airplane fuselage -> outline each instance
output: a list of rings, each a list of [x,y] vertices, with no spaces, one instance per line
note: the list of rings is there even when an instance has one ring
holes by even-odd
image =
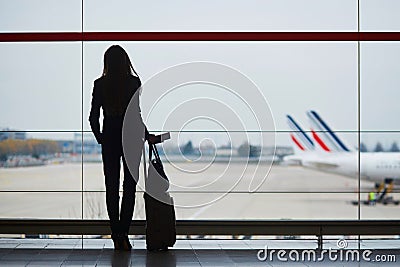
[[[387,152],[377,153],[369,153],[367,152],[358,154],[358,152],[343,152],[341,153],[305,153],[301,155],[293,155],[285,158],[286,163],[297,163],[305,167],[325,172],[338,174],[349,177],[358,178],[360,170],[360,178],[376,182],[381,182],[386,178],[391,178],[400,182],[400,153],[391,153]],[[360,167],[358,163],[358,162],[360,162]]]

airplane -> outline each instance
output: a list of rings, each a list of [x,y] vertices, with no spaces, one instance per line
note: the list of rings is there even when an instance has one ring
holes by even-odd
[[[376,182],[375,188],[378,192],[386,192],[381,196],[384,201],[384,195],[393,190],[393,183],[400,184],[400,153],[396,152],[359,152],[350,148],[346,143],[341,140],[316,111],[308,111],[307,114],[312,124],[311,132],[312,140],[308,135],[293,118],[293,117],[287,114],[288,125],[293,131],[290,135],[291,139],[298,149],[299,153],[284,157],[284,163],[290,165],[294,164],[324,172],[332,173],[354,178],[360,178],[364,180]],[[360,167],[357,163],[360,162]]]

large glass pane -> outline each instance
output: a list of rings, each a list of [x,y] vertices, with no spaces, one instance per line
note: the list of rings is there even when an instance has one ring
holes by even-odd
[[[172,130],[179,131],[184,129],[199,130],[220,130],[219,121],[228,130],[274,130],[273,122],[277,130],[289,130],[285,117],[289,114],[299,119],[302,124],[307,119],[305,112],[309,110],[319,111],[321,116],[329,120],[335,130],[357,130],[357,105],[358,101],[357,82],[357,43],[346,42],[340,43],[313,42],[309,43],[297,42],[149,42],[127,42],[121,44],[129,54],[139,75],[145,85],[141,97],[142,115],[150,131]],[[225,85],[233,85],[227,88],[222,88],[210,83],[192,83],[177,87],[178,81],[171,78],[156,89],[145,86],[167,72],[167,68],[189,62],[214,62],[235,70],[244,75],[258,87],[255,91],[250,87],[239,87],[235,81],[236,77],[214,74],[219,78],[224,78]],[[84,58],[84,130],[90,130],[88,119],[93,81],[101,75],[103,66],[103,54],[112,43],[85,43]],[[208,116],[218,120],[207,124],[202,124],[197,120],[184,125],[189,120],[199,116]],[[178,79],[188,76],[183,69]],[[198,72],[205,76],[209,68]],[[273,117],[275,121],[267,121]],[[152,107],[152,113],[148,114]]]
[[[310,132],[306,133],[314,143],[314,147],[301,151],[292,140],[291,135],[297,136],[296,132],[278,133],[228,133],[204,132],[202,133],[173,133],[171,140],[165,142],[160,149],[166,172],[171,177],[171,191],[189,192],[191,191],[224,193],[233,191],[238,192],[352,192],[357,191],[358,185],[357,179],[358,159],[355,147],[357,140],[357,133],[336,133],[337,137],[350,148],[351,152],[342,153],[336,150],[332,143],[327,143],[331,151],[324,151],[314,139]],[[275,135],[277,141],[276,145],[268,143],[268,137]],[[318,132],[313,135],[318,135],[321,140],[326,139],[326,132]]]
[[[0,1],[0,32],[63,32],[67,31],[72,32],[81,31],[81,15],[82,11],[81,6],[81,0],[40,0],[36,1],[26,0],[15,0],[11,1]]]
[[[12,130],[37,131],[56,131],[61,130],[81,131],[81,45],[77,43],[67,43],[0,43],[0,50],[0,71],[2,75],[0,81],[0,91],[1,95],[0,102],[0,124],[2,128],[8,128]]]
[[[361,169],[361,183],[362,187],[361,200],[361,215],[362,219],[397,219],[398,215],[395,211],[400,203],[399,193],[400,165],[400,151],[398,142],[400,141],[400,132],[377,132],[362,132],[361,139],[363,151],[360,155]]]
[[[73,138],[75,134],[71,133],[43,132],[45,133],[29,132],[24,132],[0,131],[0,191],[77,191],[81,190],[81,176],[82,168],[80,152],[81,148],[81,144],[78,140]]]
[[[0,192],[0,202],[2,203],[0,207],[0,218],[25,219],[78,219],[82,217],[81,212],[82,203],[81,198],[81,193],[53,192]]]
[[[361,44],[361,125],[362,130],[376,131],[399,130],[400,126],[398,119],[398,114],[400,114],[400,107],[398,103],[400,78],[398,74],[400,69],[399,65],[400,57],[400,42],[366,42]]]
[[[400,155],[398,145],[400,136],[399,132],[398,115],[400,111],[397,99],[398,97],[398,85],[400,82],[398,75],[398,61],[400,58],[400,47],[399,42],[366,42],[361,45],[361,132],[361,148],[363,152],[360,156],[361,180],[362,187],[361,204],[361,219],[395,219],[396,215],[392,212],[399,203],[398,195],[398,182],[400,171]]]
[[[371,32],[381,31],[385,32],[390,31],[399,31],[400,27],[400,19],[398,15],[398,12],[400,8],[400,2],[395,0],[360,0],[360,15],[361,23],[360,27],[361,31],[373,31]]]
[[[306,134],[313,143],[313,148],[308,148],[297,132],[277,133],[251,133],[191,132],[171,133],[171,139],[158,147],[166,171],[171,181],[171,191],[209,191],[222,193],[230,191],[285,192],[353,192],[358,190],[358,175],[357,132],[336,132],[336,136],[350,151],[345,153],[337,148],[325,132],[317,132],[313,134],[308,131]],[[84,155],[84,189],[90,191],[105,191],[103,169],[100,152]],[[275,135],[277,141],[276,146],[265,141],[268,137]],[[317,136],[330,150],[326,152],[312,135]],[[139,172],[141,178],[138,186],[143,189],[143,171],[142,166]],[[265,137],[264,143],[260,144],[260,135]],[[292,137],[305,149],[301,150]],[[121,178],[124,173],[121,169]]]
[[[324,151],[315,141],[315,147],[306,151],[299,151],[290,136],[298,134],[296,132],[278,133],[266,133],[277,135],[279,142],[274,153],[275,146],[261,145],[257,140],[259,133],[246,133],[248,140],[243,139],[243,133],[233,132],[228,133],[216,132],[173,132],[170,140],[164,142],[158,149],[164,164],[165,171],[170,181],[169,192],[173,195],[178,214],[182,219],[211,218],[211,213],[205,217],[199,216],[205,209],[218,210],[217,219],[271,218],[329,218],[328,214],[324,215],[309,213],[309,209],[316,209],[316,207],[308,207],[310,199],[326,204],[327,208],[339,205],[343,213],[340,218],[357,218],[356,212],[358,196],[358,171],[357,132],[336,132],[336,136],[349,147],[350,152],[334,151],[331,143],[327,143],[331,151]],[[88,218],[102,218],[106,216],[104,192],[105,188],[101,162],[84,162],[85,190],[90,191],[85,193],[85,213]],[[262,212],[263,206],[264,201],[274,202],[275,195],[277,199],[283,198],[279,205],[293,205],[302,210],[306,210],[303,217],[299,215],[290,215],[289,210],[284,217],[280,211],[275,214]],[[237,206],[236,202],[253,203],[249,208],[254,213],[242,213],[233,210],[225,212],[218,204]],[[137,194],[136,217],[143,218],[143,202],[141,194]],[[140,168],[140,180],[136,190],[141,193],[144,189],[143,169]],[[325,142],[326,132],[319,131],[313,133]],[[306,132],[312,139],[310,131]],[[297,204],[289,204],[290,200]],[[296,203],[303,200],[303,204]],[[367,187],[363,183],[362,188]]]
[[[357,27],[357,0],[349,0],[322,1],[318,0],[273,0],[231,1],[227,0],[219,1],[184,2],[175,0],[166,2],[162,1],[152,2],[134,2],[127,0],[121,0],[112,2],[101,0],[90,0],[84,2],[84,31],[234,31],[238,32],[245,31],[354,31]]]

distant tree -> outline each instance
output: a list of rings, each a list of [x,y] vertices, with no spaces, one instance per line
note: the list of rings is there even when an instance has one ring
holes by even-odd
[[[382,145],[379,141],[376,145],[375,150],[374,148],[374,152],[383,152],[384,150]]]
[[[248,142],[245,142],[238,147],[238,152],[239,156],[246,157],[248,157],[250,154],[250,146]]]
[[[261,148],[257,146],[250,145],[248,142],[244,142],[243,144],[239,146],[238,150],[238,154],[243,157],[255,157],[260,156]]]
[[[250,145],[250,150],[249,157],[259,157],[261,152],[261,148],[258,146],[256,146]]]
[[[7,155],[2,153],[0,153],[0,161],[6,161],[7,159]]]
[[[368,150],[367,146],[363,143],[361,141],[360,146],[360,152],[368,152]]]
[[[31,155],[35,157],[39,157],[40,155],[51,154],[61,152],[61,148],[56,141],[48,140],[33,139],[21,140],[12,139],[8,139],[0,142],[0,156],[4,161],[8,156],[19,155]]]
[[[400,150],[398,146],[397,142],[393,142],[393,143],[390,149],[390,152],[400,152]]]
[[[187,155],[192,154],[194,153],[194,149],[193,146],[192,141],[189,141],[181,148],[182,154]]]

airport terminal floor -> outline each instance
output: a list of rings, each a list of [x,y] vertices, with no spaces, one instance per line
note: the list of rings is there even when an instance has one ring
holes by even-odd
[[[168,267],[173,266],[398,266],[397,259],[400,255],[400,240],[385,240],[373,239],[360,241],[356,240],[348,240],[347,247],[341,254],[337,247],[337,242],[334,238],[325,240],[322,250],[316,250],[316,239],[290,240],[272,240],[264,239],[242,240],[212,239],[179,239],[173,248],[165,252],[147,252],[144,239],[133,240],[134,246],[131,252],[114,251],[111,239],[24,239],[2,238],[0,242],[0,266],[134,266],[164,266]],[[370,255],[360,253],[370,250]],[[356,255],[354,251],[361,252]]]

